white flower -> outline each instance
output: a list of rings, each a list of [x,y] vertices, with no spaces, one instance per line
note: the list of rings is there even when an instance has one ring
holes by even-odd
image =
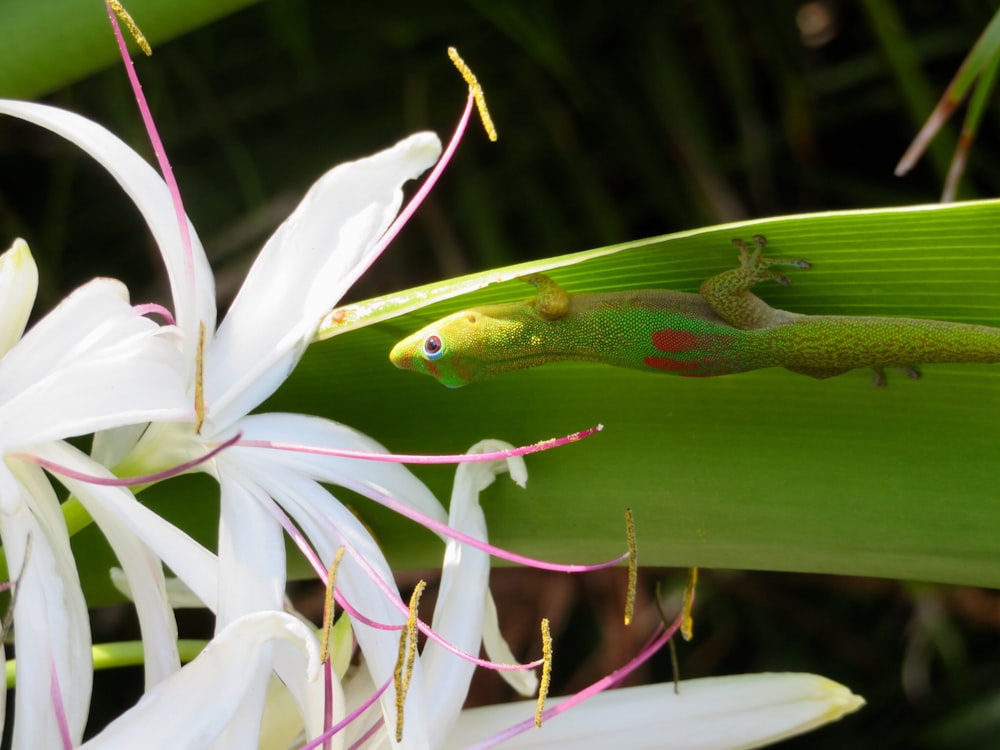
[[[304,415],[248,413],[281,384],[311,339],[320,320],[380,250],[379,239],[400,207],[402,183],[420,174],[440,152],[435,136],[416,135],[375,156],[335,168],[321,179],[263,249],[225,320],[216,331],[212,279],[193,228],[185,222],[191,242],[184,240],[163,182],[143,160],[103,128],[72,114],[37,105],[0,101],[0,109],[60,133],[92,154],[112,172],[144,213],[164,256],[171,280],[189,398],[196,397],[198,364],[204,365],[204,423],[191,415],[154,415],[141,439],[133,429],[101,434],[94,450],[108,463],[148,470],[206,455],[214,446],[241,433],[242,441],[203,466],[220,481],[221,505],[218,564],[208,553],[187,550],[174,530],[171,544],[156,552],[217,616],[217,648],[149,690],[148,697],[94,742],[94,746],[134,746],[156,722],[173,747],[247,747],[257,744],[272,668],[292,693],[311,737],[317,734],[316,669],[290,666],[267,648],[243,665],[229,647],[231,637],[248,627],[254,643],[292,640],[301,653],[312,654],[312,636],[281,623],[285,584],[284,529],[326,565],[341,546],[348,550],[338,572],[338,592],[363,615],[351,621],[364,661],[353,674],[342,673],[346,706],[355,706],[392,678],[399,634],[363,622],[403,625],[391,571],[372,536],[355,516],[332,497],[323,484],[336,484],[377,499],[394,498],[440,522],[444,510],[422,483],[400,465],[258,448],[250,442],[295,444],[373,452],[385,450],[366,436],[330,421]],[[512,742],[580,747],[585,740],[631,747],[666,746],[673,733],[697,747],[754,747],[805,730],[857,708],[860,700],[819,677],[759,675],[704,683],[688,682],[677,699],[669,685],[614,691],[595,696],[571,719],[556,717]],[[445,747],[490,735],[524,717],[523,705],[460,712],[471,673],[469,664],[429,642],[415,665],[406,697],[402,747]],[[489,646],[496,628],[487,587],[488,559],[473,548],[449,545],[434,627],[453,644],[475,654],[485,634]],[[485,540],[485,525],[474,496],[493,476],[460,472],[452,502],[452,526]],[[356,740],[380,718],[385,725],[365,746],[395,746],[395,695],[392,687],[382,695],[380,713],[348,727],[346,741]],[[129,516],[128,528],[152,544],[148,519]],[[82,459],[64,448],[45,451],[66,466]],[[174,734],[175,725],[189,720],[188,733]],[[340,716],[347,715],[343,701],[335,704]]]
[[[193,418],[154,421],[136,446],[134,431],[119,431],[100,440],[101,455],[112,464],[132,450],[119,469],[147,471],[203,456],[219,443],[241,432],[246,440],[274,441],[377,452],[385,449],[361,433],[326,420],[293,414],[246,415],[283,382],[312,338],[321,319],[378,254],[378,241],[400,209],[403,183],[419,175],[438,158],[440,143],[432,133],[417,134],[374,156],[334,168],[324,175],[266,244],[222,324],[215,331],[212,277],[193,228],[188,222],[189,254],[166,185],[140,156],[105,129],[77,115],[42,105],[0,100],[0,111],[37,123],[74,142],[101,162],[133,198],[148,222],[167,264],[187,368],[189,397],[194,401],[199,329],[205,327],[203,356],[205,420],[196,434]],[[426,487],[401,465],[237,447],[223,452],[203,468],[215,474],[221,489],[218,590],[199,594],[217,614],[217,629],[250,612],[283,608],[286,568],[282,527],[276,518],[289,514],[326,565],[341,545],[349,550],[339,572],[338,590],[367,616],[378,622],[401,624],[405,619],[384,591],[396,591],[391,570],[368,531],[320,482],[343,485],[364,495],[395,498],[439,521],[446,518],[442,507]],[[355,623],[355,634],[378,681],[391,677],[398,634]],[[419,747],[424,736],[422,692],[418,689],[407,703],[407,731]],[[393,714],[394,700],[390,690],[382,699],[387,715]],[[413,684],[422,680],[418,664]],[[382,591],[371,582],[381,578]],[[163,558],[177,572],[174,560]]]
[[[503,739],[499,746],[514,748],[697,748],[701,750],[761,747],[830,723],[860,708],[865,701],[837,683],[811,674],[754,674],[684,681],[675,695],[673,683],[609,690],[591,697],[564,714],[547,718],[543,725],[512,736],[511,728],[532,721],[536,702],[530,701],[462,710],[473,666],[429,640],[421,655],[425,680],[411,690],[423,690],[429,748],[466,748]],[[319,734],[322,687],[315,665],[315,637],[297,621],[275,612],[245,615],[226,627],[194,662],[156,688],[85,747],[239,748],[252,746],[263,713],[266,730],[258,747],[279,750],[301,746],[303,720],[314,738]],[[483,603],[488,597],[489,556],[467,545],[448,543],[432,629],[452,645],[474,654],[484,634]],[[508,470],[520,485],[527,479],[522,459],[459,465],[449,512],[449,526],[485,542],[486,528],[478,497],[499,473]],[[335,629],[332,661],[345,689],[333,681],[334,724],[372,695],[376,688],[365,660],[349,670],[351,639],[342,619]],[[389,748],[393,744],[376,708],[363,714],[332,740],[339,747]],[[483,441],[468,452],[485,452],[510,447],[497,441]],[[271,667],[284,678],[264,693]],[[277,638],[296,647],[279,650],[269,644]],[[408,724],[404,724],[404,746],[414,746]],[[555,698],[545,704],[551,710],[567,699]],[[361,744],[356,744],[371,727],[378,729]],[[492,651],[492,658],[510,663],[513,657],[502,658]]]
[[[76,451],[61,440],[112,427],[158,419],[182,419],[190,417],[177,350],[161,328],[132,309],[124,285],[109,279],[97,279],[77,289],[22,337],[37,290],[37,270],[26,243],[18,241],[0,257],[0,453],[0,533],[11,579],[17,584],[14,617],[17,664],[16,719],[12,743],[14,748],[42,748],[62,746],[58,711],[63,710],[70,741],[79,742],[87,718],[91,686],[91,644],[87,612],[58,499],[37,461],[56,451]],[[80,496],[98,520],[131,581],[155,593],[163,578],[150,552],[89,497]],[[146,597],[137,605],[144,630],[151,638],[149,679],[156,681],[177,664],[172,614],[163,602]],[[81,455],[80,472],[102,472],[104,467]],[[113,492],[130,496],[126,489],[110,488]]]
[[[311,630],[293,617],[275,612],[244,614],[222,629],[206,650],[178,673],[151,689],[136,707],[127,712],[83,747],[90,748],[131,748],[139,744],[151,748],[240,748],[256,746],[263,715],[270,742],[259,747],[287,748],[300,746],[303,721],[313,737],[321,731],[322,682],[317,665],[316,639]],[[474,665],[430,641],[421,654],[425,679],[410,682],[403,746],[410,747],[441,747],[460,713]],[[489,556],[484,552],[452,541],[447,545],[433,627],[438,635],[465,652],[476,654],[483,637],[485,603],[488,593]],[[499,473],[509,470],[520,485],[527,479],[523,458],[459,465],[448,520],[453,529],[486,542],[486,524],[477,498]],[[362,665],[349,669],[352,646],[343,618],[336,627],[332,661],[345,687],[334,681],[333,720],[336,724],[375,692],[370,670],[371,651],[364,651]],[[376,705],[334,738],[339,747],[353,746],[372,726],[378,727],[383,714]],[[424,705],[428,737],[413,736],[411,700]],[[362,745],[368,748],[393,746],[384,725]],[[488,452],[512,447],[498,441],[481,441],[469,453]],[[267,682],[273,668],[282,678],[282,688]],[[280,641],[296,648],[279,648]],[[392,634],[393,647],[399,635]]]

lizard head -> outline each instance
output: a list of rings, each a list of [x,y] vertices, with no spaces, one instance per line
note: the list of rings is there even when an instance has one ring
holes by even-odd
[[[489,377],[502,371],[506,352],[504,330],[510,326],[510,321],[490,315],[486,307],[459,312],[438,320],[397,343],[390,352],[390,360],[398,368],[430,375],[447,387],[455,388]]]

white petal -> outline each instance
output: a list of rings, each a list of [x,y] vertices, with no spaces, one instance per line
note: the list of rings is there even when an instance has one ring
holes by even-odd
[[[630,750],[695,748],[699,750],[756,748],[821,726],[859,709],[865,702],[842,685],[816,675],[791,673],[762,673],[681,681],[679,694],[674,693],[673,684],[669,683],[605,691],[562,714],[545,721],[541,729],[531,729],[504,743],[503,748],[572,748],[582,750],[622,747]],[[528,701],[463,711],[446,748],[464,747],[534,716],[534,701]],[[547,701],[546,706],[557,705],[559,699]]]
[[[148,427],[147,423],[138,423],[100,431],[94,434],[90,453],[92,458],[107,467],[116,467],[136,445]]]
[[[304,684],[300,681],[283,681],[275,677],[270,681],[264,716],[261,720],[261,735],[258,748],[295,748],[304,745],[299,738],[303,731],[303,716],[313,717],[307,723],[307,736],[315,738],[323,732],[324,681],[321,676],[317,680]],[[336,724],[345,717],[344,709],[345,700],[340,681],[335,679],[330,682],[332,713],[332,723]],[[330,739],[331,750],[342,750],[346,747],[344,731]],[[295,695],[294,687],[305,688],[301,695]]]
[[[119,339],[156,331],[155,323],[134,313],[130,305],[127,288],[121,282],[99,277],[73,291],[33,327],[3,359],[0,368],[2,395],[6,398],[32,385],[35,379],[49,370],[57,369],[92,351],[114,345]]]
[[[107,427],[156,419],[182,419],[191,412],[182,375],[180,355],[155,324],[135,313],[128,303],[126,289],[117,282],[99,278],[76,290],[36,325],[0,361],[0,421],[4,426],[3,439],[6,448],[78,435]]]
[[[489,659],[495,663],[512,664],[518,661],[511,650],[500,629],[496,604],[492,594],[488,592],[485,598],[484,607],[483,638],[483,647]],[[528,697],[533,696],[538,688],[538,678],[535,670],[500,671],[500,676],[521,696]]]
[[[252,449],[236,447],[225,453],[251,463],[267,460],[327,483],[337,484],[368,497],[390,496],[438,522],[446,522],[447,516],[442,505],[426,486],[402,464],[325,456],[291,451]],[[342,424],[314,416],[284,413],[253,414],[240,420],[238,426],[246,440],[266,440],[313,447],[376,453],[388,453],[386,448],[368,436]]]
[[[401,625],[405,620],[404,615],[392,605],[372,577],[381,579],[383,588],[396,593],[396,587],[391,570],[376,542],[360,521],[324,488],[298,471],[288,469],[277,462],[267,460],[259,450],[254,460],[243,463],[242,468],[248,481],[255,481],[281,505],[302,530],[325,564],[329,565],[339,547],[344,546],[348,549],[338,570],[337,588],[363,615],[376,622]],[[392,677],[399,641],[399,632],[373,628],[355,619],[354,631],[374,680],[380,686]],[[418,657],[415,665],[405,706],[405,731],[407,746],[421,747],[426,743],[427,731],[423,671]],[[382,696],[381,704],[386,723],[393,728],[395,724],[394,690],[390,687]],[[219,457],[232,461],[234,450]]]
[[[9,250],[0,255],[0,356],[4,355],[21,337],[28,320],[36,297],[38,282],[37,267],[26,243],[18,238]]]
[[[87,505],[100,503],[106,514],[112,515],[116,521],[147,545],[196,595],[212,611],[217,610],[218,582],[218,561],[213,554],[178,528],[149,509],[122,488],[101,486],[62,477],[61,482]],[[110,477],[111,473],[65,442],[35,447],[33,452],[42,457],[71,469],[92,475]]]
[[[165,577],[165,584],[164,588],[167,602],[171,609],[202,609],[206,607],[205,603],[195,595],[185,582],[177,577]],[[134,596],[128,578],[123,570],[117,567],[112,567],[109,572],[111,583],[124,598],[134,600]]]
[[[318,645],[311,629],[290,615],[280,612],[261,612],[238,619],[220,632],[197,658],[144,696],[139,703],[82,746],[90,750],[110,748],[156,750],[199,750],[214,746],[215,741],[224,736],[233,742],[232,747],[257,747],[256,737],[260,728],[260,713],[273,665],[285,661],[285,674],[297,674],[299,680],[313,680],[319,671]],[[295,648],[281,648],[283,643]]]
[[[375,243],[397,214],[402,198],[402,185],[434,164],[440,152],[440,142],[432,133],[419,133],[373,156],[337,166],[322,176],[265,245],[218,331],[206,364],[206,398],[211,407],[209,418],[217,428],[224,428],[260,404],[286,378],[323,318],[373,259]]]
[[[14,467],[18,478],[0,462],[0,491],[5,511],[0,519],[0,536],[12,576],[19,583],[14,614],[14,627],[17,668],[12,746],[15,750],[63,747],[52,699],[52,677],[57,679],[70,736],[75,743],[80,741],[87,720],[92,682],[89,619],[58,501],[45,477],[37,467],[19,464]]]
[[[120,519],[109,496],[118,496],[118,504],[137,504],[135,498],[126,488],[101,486],[82,482],[73,482],[72,492],[81,502],[99,527],[122,566],[135,606],[141,630],[144,655],[145,686],[147,690],[177,670],[180,665],[177,647],[177,630],[172,611],[168,603],[162,566],[159,557],[132,532]],[[51,451],[49,455],[58,455],[63,459],[71,457],[75,468],[96,475],[104,475],[106,470],[88,459],[74,448],[65,444]]]
[[[99,503],[93,502],[80,493],[76,494],[100,528],[120,563],[131,592],[139,622],[144,655],[145,690],[148,690],[177,670],[180,666],[177,644],[177,630],[173,612],[168,602],[162,564],[157,556]]]
[[[232,461],[218,461],[221,498],[218,553],[220,566],[219,587],[219,606],[216,628],[221,628],[244,614],[260,610],[281,610],[284,603],[286,566],[283,530],[267,507],[273,503],[261,489],[238,472],[227,470]]]
[[[450,539],[446,547],[441,581],[432,624],[432,629],[446,641],[468,653],[478,655],[483,632],[484,603],[487,596],[490,561],[489,554]],[[442,729],[450,727],[457,717],[464,702],[475,665],[450,653],[436,643],[428,641],[421,656],[424,665],[428,695],[429,724]],[[479,493],[490,485],[498,474],[508,472],[508,461],[499,461],[458,464],[449,510],[449,526],[479,540],[488,541],[486,521],[479,503]],[[468,450],[470,454],[512,449],[512,445],[496,440],[483,440]],[[523,467],[523,458],[512,459]]]
[[[193,226],[188,222],[192,253],[191,264],[185,260],[180,230],[168,189],[159,174],[127,145],[100,125],[73,113],[50,106],[26,102],[0,99],[0,112],[28,121],[54,132],[79,146],[104,166],[133,200],[143,215],[164,258],[171,284],[177,320],[184,334],[184,340],[191,347],[197,340],[198,321],[204,321],[209,332],[215,325],[215,303],[214,280],[202,247]],[[193,353],[186,360],[193,363]]]

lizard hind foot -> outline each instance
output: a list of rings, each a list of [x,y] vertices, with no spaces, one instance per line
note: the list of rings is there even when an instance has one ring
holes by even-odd
[[[885,387],[887,380],[884,367],[872,367],[872,382],[875,387]],[[920,369],[914,365],[908,365],[906,366],[899,366],[892,368],[898,370],[912,380],[919,380],[922,376]]]

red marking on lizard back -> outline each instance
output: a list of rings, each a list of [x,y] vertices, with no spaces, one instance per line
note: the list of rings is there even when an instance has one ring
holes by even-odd
[[[668,328],[653,332],[652,337],[652,342],[655,348],[661,351],[671,353],[689,351],[693,349],[698,342],[698,337],[695,333]],[[660,369],[676,369],[669,367],[657,368]]]
[[[673,372],[679,375],[691,377],[702,377],[709,376],[713,373],[704,372],[702,364],[696,361],[683,361],[665,357],[654,356],[644,357],[644,363],[651,368]]]
[[[699,348],[700,338],[697,334],[681,330],[667,328],[653,333],[651,339],[655,348],[666,353],[676,353],[689,352]],[[685,361],[668,357],[654,356],[644,357],[644,362],[648,367],[669,372],[686,377],[708,377],[716,374],[705,370],[703,363],[696,361]]]

